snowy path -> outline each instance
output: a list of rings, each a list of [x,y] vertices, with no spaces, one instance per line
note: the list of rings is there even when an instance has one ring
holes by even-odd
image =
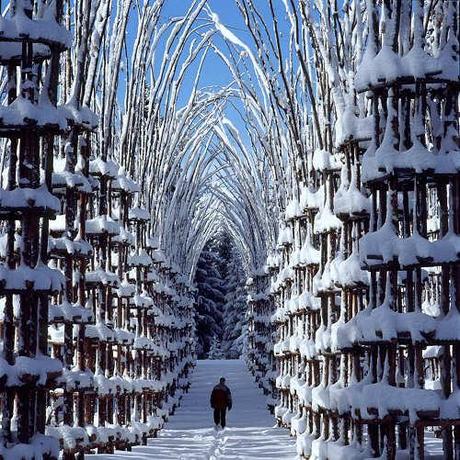
[[[295,443],[286,430],[272,428],[275,421],[266,409],[264,396],[254,384],[250,375],[247,371],[244,362],[239,360],[199,361],[192,377],[192,387],[190,393],[184,396],[182,405],[156,439],[150,439],[148,446],[133,448],[133,452],[120,452],[114,455],[95,455],[89,457],[95,460],[119,460],[123,458],[141,460],[153,459],[166,460],[240,459],[244,460],[265,459],[287,460],[296,458]],[[212,388],[221,376],[225,377],[233,395],[233,409],[228,414],[227,421],[228,427],[223,431],[216,432],[213,427],[212,414],[209,404],[209,398]]]

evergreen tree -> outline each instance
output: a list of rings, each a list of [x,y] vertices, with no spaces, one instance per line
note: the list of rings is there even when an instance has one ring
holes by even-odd
[[[196,310],[197,353],[199,360],[204,358],[219,359],[215,357],[215,345],[219,345],[219,356],[226,358],[237,358],[241,355],[244,339],[246,303],[246,295],[244,286],[245,278],[241,259],[230,237],[226,233],[221,233],[206,244],[199,259],[195,276],[195,284],[198,290],[198,300]]]
[[[223,352],[221,348],[221,344],[220,340],[217,335],[214,335],[212,339],[212,340],[208,356],[209,359],[222,359],[225,357]]]
[[[245,316],[247,307],[245,284],[245,275],[242,266],[242,262],[238,254],[233,250],[229,261],[227,265],[227,278],[223,320],[223,328],[222,349],[227,359],[237,359],[242,353],[244,340],[246,335],[246,320]]]
[[[205,247],[199,259],[195,276],[195,284],[198,290],[198,295],[197,304],[195,312],[197,343],[197,355],[199,359],[206,358],[210,349],[211,341],[214,336],[220,337],[222,335],[223,313],[223,307],[225,299],[225,282],[219,271],[219,256],[213,245],[213,241],[210,241]]]

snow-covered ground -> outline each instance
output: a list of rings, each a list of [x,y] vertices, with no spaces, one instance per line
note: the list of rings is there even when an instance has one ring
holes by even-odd
[[[148,446],[133,448],[133,452],[120,452],[113,455],[93,455],[87,457],[97,460],[119,460],[123,458],[141,460],[153,459],[160,460],[172,459],[176,460],[231,459],[253,460],[258,459],[280,459],[287,460],[296,458],[295,440],[289,437],[288,431],[274,427],[274,419],[266,409],[265,397],[255,385],[242,360],[206,360],[199,361],[192,377],[192,386],[189,394],[185,395],[181,406],[156,439],[150,439]],[[213,426],[212,413],[209,403],[209,399],[212,388],[218,381],[221,376],[225,377],[232,392],[233,400],[233,409],[228,413],[226,430],[216,432]]]

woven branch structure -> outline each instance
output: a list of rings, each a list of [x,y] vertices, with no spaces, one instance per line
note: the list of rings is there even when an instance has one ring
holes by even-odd
[[[322,96],[326,122],[322,128],[322,146],[314,134],[303,166],[308,173],[287,204],[279,232],[278,247],[268,258],[265,273],[273,279],[269,292],[264,285],[254,291],[249,303],[255,323],[254,334],[270,335],[273,325],[277,328],[274,347],[277,372],[273,397],[280,400],[274,411],[279,423],[297,437],[298,453],[304,458],[396,458],[397,451],[408,450],[411,458],[425,458],[427,437],[441,437],[445,459],[460,457],[460,196],[458,10],[456,2],[443,2],[444,17],[434,15],[424,21],[424,1],[406,2],[389,1],[367,3],[367,40],[363,58],[345,73],[344,63],[334,75],[333,51],[328,55],[314,42],[319,66],[324,64],[324,73],[318,74],[318,85],[331,89]],[[260,346],[255,339],[252,344],[254,373],[270,389],[273,368],[270,363],[260,367]],[[257,327],[258,312],[265,308],[272,312],[272,326],[266,324],[267,313]],[[338,58],[354,57],[353,48],[344,48]],[[345,85],[339,97],[333,86],[339,84],[339,71]],[[354,16],[341,24],[346,31]],[[433,34],[438,26],[444,35]]]
[[[65,458],[81,457],[88,451],[111,452],[115,449],[129,449],[155,435],[178,404],[182,394],[189,386],[187,376],[194,362],[193,293],[186,277],[170,264],[150,232],[150,212],[137,206],[141,190],[116,163],[92,151],[91,134],[99,122],[93,113],[73,100],[61,106],[56,105],[60,55],[71,46],[70,33],[58,23],[60,1],[37,14],[29,1],[17,1],[10,15],[2,19],[0,27],[0,65],[5,67],[8,75],[8,104],[0,107],[0,135],[6,142],[8,163],[0,196],[0,215],[5,229],[0,250],[0,285],[2,353],[0,360],[0,394],[2,425],[1,458],[57,458],[61,450]]]

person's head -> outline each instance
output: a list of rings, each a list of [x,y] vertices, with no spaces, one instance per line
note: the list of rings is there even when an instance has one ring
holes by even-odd
[[[222,377],[220,379],[220,384],[224,384],[225,383],[225,379],[226,378]]]

